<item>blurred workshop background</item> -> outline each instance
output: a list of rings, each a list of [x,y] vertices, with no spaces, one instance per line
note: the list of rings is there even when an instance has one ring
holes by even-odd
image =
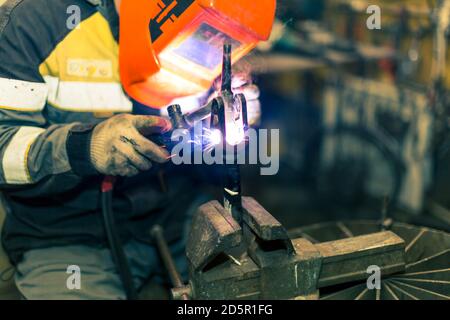
[[[261,127],[280,129],[280,173],[274,177],[260,176],[258,169],[249,167],[244,170],[244,193],[254,196],[286,226],[293,227],[326,221],[362,219],[376,220],[387,217],[399,221],[450,231],[450,173],[448,91],[450,85],[447,43],[449,36],[448,22],[449,18],[448,2],[418,0],[390,1],[328,0],[279,0],[278,20],[270,43],[263,46],[244,62],[253,73],[262,93],[263,118]],[[369,5],[378,5],[381,10],[381,30],[368,30],[367,21],[371,15],[366,12]]]

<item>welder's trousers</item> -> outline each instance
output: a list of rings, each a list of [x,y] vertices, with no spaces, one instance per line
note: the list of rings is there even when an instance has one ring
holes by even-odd
[[[101,249],[87,246],[76,245],[74,246],[56,247],[32,250],[26,253],[22,261],[18,264],[15,279],[17,287],[25,299],[63,300],[90,299],[126,299],[124,289],[110,252],[108,248]],[[124,245],[124,250],[128,258],[134,281],[135,287],[139,289],[148,281],[161,282],[166,273],[162,264],[156,247],[138,241],[131,241]],[[187,268],[184,255],[184,241],[179,241],[170,247],[179,271],[185,273]]]
[[[24,299],[60,300],[91,299],[126,299],[125,292],[121,280],[109,249],[78,245],[37,249],[26,252],[17,267],[15,278],[16,285]],[[155,246],[134,240],[124,244],[124,250],[128,259],[135,286],[138,290],[149,281],[162,284],[168,284],[167,273],[160,259],[158,250]],[[198,207],[210,199],[205,196],[199,196],[187,211],[185,216],[183,237],[178,241],[169,246],[175,263],[183,278],[187,279],[187,264],[185,256],[185,246],[190,228],[192,217]]]

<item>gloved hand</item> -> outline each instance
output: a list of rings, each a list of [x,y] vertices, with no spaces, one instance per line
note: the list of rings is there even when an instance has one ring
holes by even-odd
[[[152,162],[163,163],[169,160],[169,155],[167,151],[144,137],[151,134],[164,133],[171,129],[171,125],[169,121],[163,118],[152,116],[142,116],[123,114],[112,117],[97,125],[93,130],[90,147],[90,156],[92,164],[101,174],[115,176],[133,176],[137,174],[141,171],[149,170],[152,166]]]

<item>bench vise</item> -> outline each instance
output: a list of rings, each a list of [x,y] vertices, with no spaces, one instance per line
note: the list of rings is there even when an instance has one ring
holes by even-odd
[[[164,253],[163,258],[176,288],[172,289],[173,299],[213,299],[222,300],[245,299],[318,299],[320,288],[364,279],[368,277],[367,271],[370,266],[377,265],[383,275],[404,271],[405,266],[404,251],[405,244],[403,240],[390,231],[318,244],[314,244],[303,238],[291,240],[285,228],[253,198],[241,197],[240,172],[238,163],[223,165],[223,186],[224,194],[223,205],[217,201],[208,202],[200,207],[193,219],[186,250],[190,278],[189,285],[183,286],[159,231],[159,249]],[[248,128],[245,96],[233,94],[231,88],[231,45],[225,45],[224,50],[221,94],[211,104],[192,115],[183,116],[175,105],[170,111],[174,128],[183,127],[184,123],[194,122],[203,119],[205,115],[211,115],[211,129],[215,125],[221,132],[226,145],[229,136],[236,137],[236,133]]]
[[[317,244],[313,244],[305,238],[289,239],[287,232],[277,220],[252,198],[242,197],[241,215],[242,219],[241,224],[217,201],[212,201],[201,206],[194,218],[186,250],[189,266],[190,280],[188,285],[171,290],[175,300],[187,296],[191,299],[235,300],[244,299],[318,299],[320,288],[367,279],[369,275],[367,271],[369,266],[375,265],[380,268],[382,276],[404,271],[405,263],[404,255],[405,243],[400,237],[389,231]]]

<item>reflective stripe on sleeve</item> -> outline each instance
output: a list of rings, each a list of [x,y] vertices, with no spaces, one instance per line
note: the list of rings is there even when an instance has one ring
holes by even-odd
[[[48,85],[49,89],[48,102],[54,107],[68,111],[77,112],[99,112],[103,111],[118,112],[132,112],[132,103],[125,94],[120,83],[112,82],[91,82],[69,81],[61,81],[57,78],[49,76],[45,76],[44,78]]]
[[[48,86],[44,83],[31,82],[18,80],[4,78],[0,78],[0,108],[30,112],[40,111],[45,107],[48,91]]]
[[[22,126],[19,130],[13,137],[9,143],[5,151],[2,162],[4,177],[8,184],[28,184],[32,182],[28,168],[28,153],[32,144],[41,133],[45,131],[43,128],[31,127]]]

